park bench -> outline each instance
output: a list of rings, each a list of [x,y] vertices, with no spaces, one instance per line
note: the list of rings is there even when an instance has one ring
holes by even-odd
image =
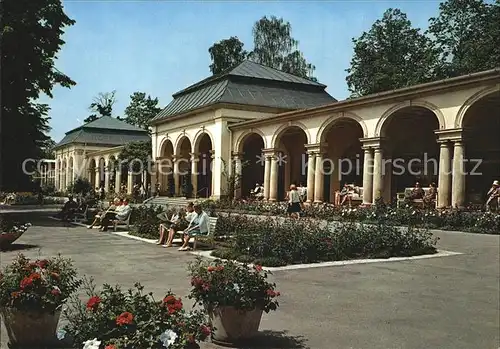
[[[204,241],[208,241],[208,243],[210,246],[214,245],[212,241],[216,230],[216,228],[218,217],[209,217],[209,230],[207,235],[202,235],[196,236],[194,237],[193,246],[193,250],[196,250],[197,244],[200,240]],[[184,234],[184,231],[178,231],[175,233],[182,235]]]
[[[405,198],[409,195],[410,195],[414,188],[405,188],[404,192],[397,193],[397,206],[398,208],[405,203]],[[415,199],[410,201],[413,207],[421,208],[425,208],[425,204],[423,200],[424,199]],[[430,189],[429,187],[424,187],[426,188],[422,188],[424,191],[424,196],[427,195]],[[438,189],[436,189],[436,192],[438,192]]]
[[[117,219],[113,220],[114,230],[115,231],[117,230],[117,226],[121,225],[122,226],[126,226],[127,231],[129,231],[130,224],[130,220],[132,213],[132,211],[131,210],[126,219],[122,220]]]
[[[350,208],[351,207],[355,207],[361,205],[363,202],[363,187],[360,187],[353,184],[348,184],[349,187],[355,188],[355,192],[349,194],[350,196],[346,201]]]
[[[81,223],[86,221],[89,209],[89,205],[83,205],[84,207],[84,209],[76,212],[73,214],[73,221],[76,223]]]

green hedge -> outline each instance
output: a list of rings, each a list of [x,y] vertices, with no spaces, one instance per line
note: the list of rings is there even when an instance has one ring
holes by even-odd
[[[279,266],[293,264],[366,258],[385,258],[401,256],[410,256],[435,253],[437,239],[428,230],[415,228],[411,226],[400,228],[386,224],[364,225],[346,222],[338,224],[334,227],[321,227],[317,220],[305,219],[298,220],[266,218],[262,219],[238,215],[219,217],[217,224],[218,235],[233,235],[231,247],[220,248],[212,252],[213,256],[226,259],[234,259],[242,262],[260,264],[266,266]]]

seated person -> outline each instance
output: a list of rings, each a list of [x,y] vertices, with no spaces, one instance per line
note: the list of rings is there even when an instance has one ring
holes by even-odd
[[[164,218],[167,216],[164,214],[159,214],[164,216],[160,218],[164,221],[160,225],[160,236],[157,242],[158,245],[163,244],[163,247],[172,247],[172,241],[176,232],[186,227],[185,220],[185,213],[184,209],[180,208],[173,213],[171,218],[166,220]],[[168,230],[168,235],[167,240],[164,244],[165,234]]]
[[[298,192],[300,197],[303,203],[304,202],[307,200],[307,187],[304,186],[303,183],[300,183],[299,187],[297,187]]]
[[[87,226],[88,229],[91,229],[96,225],[101,223],[103,217],[110,212],[114,212],[118,206],[121,206],[121,202],[119,198],[115,198],[112,203],[111,201],[110,205],[107,210],[103,210],[98,212],[95,216],[94,220],[90,226]]]
[[[421,186],[419,182],[417,182],[415,183],[415,187],[406,197],[406,199],[409,201],[420,199],[424,199],[423,198],[425,195],[425,193]]]
[[[207,214],[202,210],[201,206],[197,204],[198,205],[194,205],[194,210],[195,214],[191,220],[186,230],[184,230],[184,241],[183,245],[179,249],[179,251],[186,251],[190,250],[189,245],[190,238],[195,236],[202,235],[208,235],[209,231],[209,218]]]
[[[429,187],[429,188],[428,192],[424,195],[423,200],[423,201],[425,205],[430,207],[434,205],[435,205],[437,193],[436,183],[431,183]]]
[[[68,196],[68,200],[64,205],[62,209],[57,215],[57,217],[61,218],[61,220],[65,220],[65,221],[71,218],[74,214],[78,208],[78,204],[74,199],[72,195]]]
[[[100,231],[107,231],[109,224],[114,220],[118,220],[123,221],[127,219],[131,212],[131,208],[129,205],[128,199],[124,199],[121,206],[116,207],[116,208],[114,212],[110,212],[106,213],[102,219]]]
[[[500,205],[500,184],[498,180],[495,180],[487,194],[488,198],[486,202],[486,209],[489,211],[491,208],[491,206],[497,205],[497,209]]]
[[[334,202],[335,206],[340,206],[344,204],[347,199],[347,195],[349,192],[349,187],[347,183],[345,183],[341,191],[335,191],[335,195]]]
[[[254,198],[257,199],[262,199],[264,195],[264,188],[258,183],[257,182],[255,187],[251,192]]]

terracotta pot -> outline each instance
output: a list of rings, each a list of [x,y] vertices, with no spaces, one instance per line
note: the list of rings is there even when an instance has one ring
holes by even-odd
[[[32,348],[39,348],[57,343],[56,331],[61,312],[57,311],[53,314],[49,313],[22,311],[11,308],[2,308],[1,312],[7,332],[11,347]]]
[[[263,310],[257,309],[250,311],[241,311],[229,306],[224,306],[222,307],[217,307],[212,310],[208,310],[210,321],[214,330],[212,341],[223,345],[233,345],[257,336]]]

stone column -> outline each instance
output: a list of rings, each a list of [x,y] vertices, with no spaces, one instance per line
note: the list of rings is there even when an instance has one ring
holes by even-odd
[[[384,182],[383,175],[384,168],[383,167],[383,149],[377,146],[374,150],[374,159],[373,182],[373,187],[372,202],[375,203],[375,200],[383,196],[383,183]]]
[[[314,203],[322,203],[324,200],[324,181],[323,158],[323,154],[321,153],[317,153],[315,162],[316,162],[315,176],[314,193]]]
[[[275,152],[271,158],[270,180],[269,182],[270,184],[269,197],[269,201],[275,202],[278,198],[278,160],[277,155]]]
[[[110,166],[109,161],[106,165],[105,163],[104,176],[105,174],[105,181],[104,188],[106,193],[110,192],[109,191],[110,173]]]
[[[373,200],[373,153],[371,148],[364,147],[364,155],[363,178],[363,204],[367,205],[371,205]]]
[[[270,188],[270,181],[271,161],[271,155],[267,154],[265,154],[265,159],[264,178],[264,199],[269,200]]]
[[[308,161],[307,182],[307,202],[311,204],[314,200],[315,187],[315,174],[316,158],[316,154],[312,151],[308,151]]]
[[[55,169],[54,186],[56,191],[59,191],[59,167],[58,165],[59,161],[56,157]]]
[[[132,194],[133,190],[133,175],[131,171],[129,170],[128,174],[127,183],[127,194]]]
[[[198,170],[199,154],[197,153],[191,153],[191,181],[193,193],[192,193],[194,197],[198,197]]]
[[[451,144],[447,142],[440,142],[440,157],[439,168],[438,183],[438,187],[437,208],[445,208],[450,206],[451,192]]]
[[[242,197],[242,154],[233,154],[234,169],[235,173],[235,188],[234,197],[238,199]]]
[[[121,168],[117,168],[116,170],[115,181],[115,193],[119,194],[121,189]]]
[[[462,208],[460,207],[464,207],[465,201],[465,180],[464,147],[463,143],[460,139],[459,141],[455,141],[454,146],[453,167],[452,190],[452,206]]]
[[[100,187],[100,166],[96,166],[95,171],[95,187]]]
[[[146,185],[147,196],[152,195],[152,192],[154,192],[154,190],[156,183],[158,179],[158,167],[156,161],[155,161],[151,163],[150,174],[150,182],[151,192],[148,192],[147,189],[148,188]]]
[[[211,160],[212,158],[210,170],[211,172],[210,197],[213,197],[215,192],[215,184],[216,170],[215,172],[216,166],[216,155],[214,150],[212,150],[211,153]],[[225,178],[221,178],[221,184],[225,186]],[[222,194],[224,190],[221,190],[224,188],[219,188],[219,193]]]
[[[179,195],[180,191],[180,179],[179,172],[180,174],[180,169],[179,164],[180,166],[180,161],[178,160],[182,159],[178,156],[177,155],[174,159],[173,157],[174,165],[173,173],[174,181],[174,193],[175,195]]]

